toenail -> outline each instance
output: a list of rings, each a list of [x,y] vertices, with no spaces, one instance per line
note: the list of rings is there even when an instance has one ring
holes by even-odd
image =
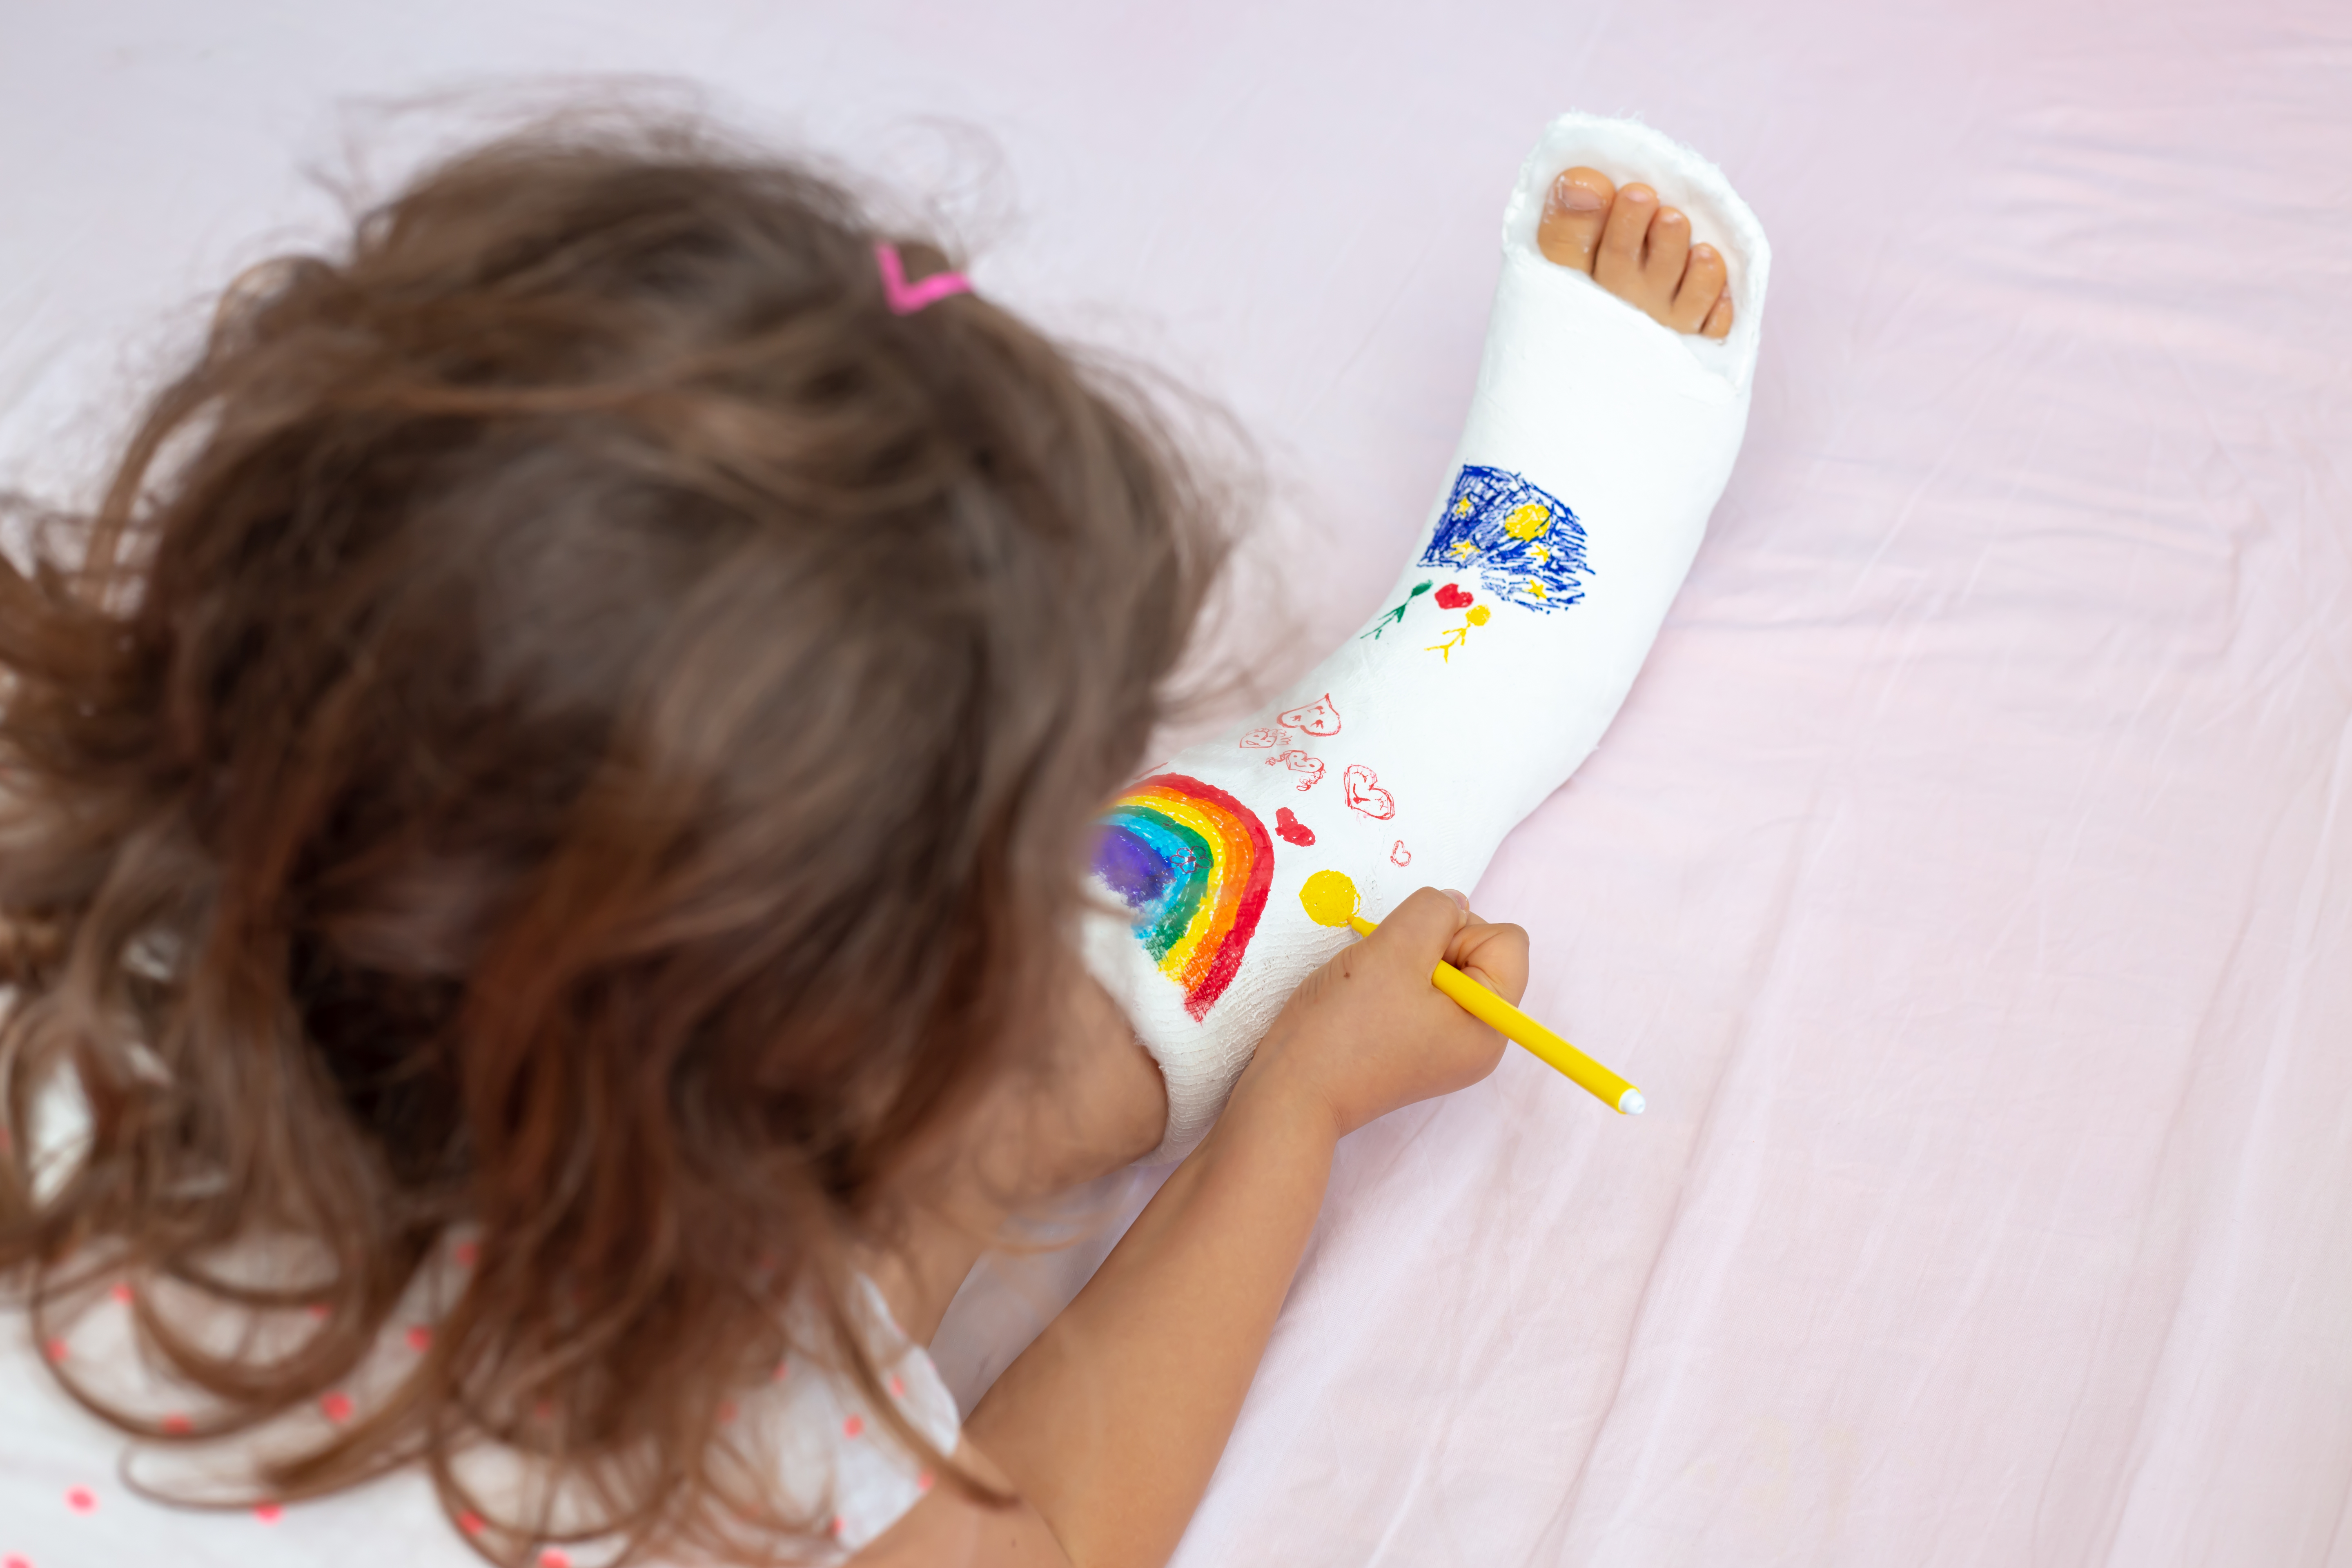
[[[1600,210],[1607,205],[1598,193],[1584,185],[1571,182],[1564,177],[1555,182],[1550,193],[1549,205],[1555,210],[1573,212],[1591,212]]]
[[[1637,204],[1646,203],[1654,199],[1654,194],[1643,187],[1636,186],[1620,193],[1621,198]]]
[[[1691,253],[1694,259],[1712,259],[1716,254],[1712,247],[1702,242],[1694,247]]]

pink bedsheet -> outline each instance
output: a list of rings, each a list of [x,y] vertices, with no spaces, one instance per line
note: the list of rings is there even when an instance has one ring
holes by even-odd
[[[743,114],[901,175],[971,166],[933,114],[992,133],[1005,171],[973,204],[982,289],[1158,360],[1233,405],[1263,442],[1281,503],[1264,553],[1297,622],[1276,661],[1295,669],[1370,608],[1441,479],[1478,353],[1500,204],[1523,148],[1559,108],[1633,110],[1718,159],[1769,228],[1778,258],[1748,449],[1655,655],[1599,755],[1508,842],[1476,900],[1535,933],[1533,1009],[1644,1086],[1650,1114],[1623,1121],[1517,1052],[1489,1084],[1357,1135],[1232,1447],[1178,1560],[1208,1564],[2305,1564],[2352,1560],[2352,17],[2343,5],[1338,5],[762,6],[704,1],[117,4],[26,9],[0,56],[0,452],[13,479],[72,471],[87,409],[152,355],[158,315],[326,210],[294,171],[335,154],[338,103],[499,72],[627,69],[698,78]],[[1021,1313],[977,1298],[941,1349],[969,1384],[1018,1344]]]

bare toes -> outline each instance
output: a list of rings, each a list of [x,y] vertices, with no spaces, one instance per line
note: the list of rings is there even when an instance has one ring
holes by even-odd
[[[1726,271],[1721,257],[1713,247],[1702,243],[1688,247],[1687,260],[1671,306],[1663,320],[1679,332],[1699,331],[1724,294]]]
[[[1727,336],[1733,321],[1733,304],[1731,293],[1727,288],[1723,291],[1700,329],[1700,335],[1710,339],[1720,340]]]
[[[1580,166],[1563,171],[1549,188],[1537,237],[1539,250],[1550,261],[1589,274],[1593,270],[1593,257],[1615,194],[1612,183],[1597,170]]]
[[[1593,279],[1611,293],[1647,310],[1642,264],[1645,241],[1659,203],[1654,190],[1639,183],[1627,184],[1617,193],[1594,255]]]
[[[1689,220],[1677,208],[1662,206],[1650,225],[1642,267],[1643,299],[1637,300],[1654,318],[1673,326],[1673,307],[1686,268],[1692,240]]]
[[[1595,218],[1586,200],[1609,187],[1607,178],[1589,169],[1570,169],[1555,180],[1538,237],[1546,256],[1560,264],[1589,268],[1597,284],[1671,329],[1721,339],[1730,331],[1732,311],[1725,259],[1712,245],[1695,244],[1688,216],[1663,203],[1654,189],[1637,182],[1616,189],[1602,218]]]

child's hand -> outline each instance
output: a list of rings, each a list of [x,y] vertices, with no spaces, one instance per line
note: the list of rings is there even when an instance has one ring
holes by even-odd
[[[1523,994],[1528,973],[1528,934],[1517,925],[1487,923],[1470,912],[1460,896],[1424,887],[1398,905],[1371,936],[1343,950],[1301,984],[1262,1043],[1235,1090],[1306,1095],[1328,1110],[1339,1137],[1402,1106],[1467,1087],[1491,1073],[1507,1042],[1435,989],[1430,976],[1442,958],[1516,1004]]]

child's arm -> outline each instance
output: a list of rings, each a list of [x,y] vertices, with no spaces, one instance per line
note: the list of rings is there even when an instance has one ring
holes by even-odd
[[[1526,935],[1518,927],[1481,922],[1446,895],[1425,888],[1398,906],[1374,935],[1339,953],[1301,986],[1258,1049],[1219,1124],[1165,1184],[1085,1289],[999,1380],[967,1422],[964,1455],[982,1476],[1003,1479],[1023,1501],[1012,1510],[987,1510],[940,1488],[856,1560],[866,1564],[1158,1566],[1171,1553],[1215,1468],[1318,1213],[1338,1138],[1391,1110],[1469,1085],[1492,1071],[1504,1042],[1434,990],[1428,976],[1443,956],[1516,1002],[1526,984]]]

